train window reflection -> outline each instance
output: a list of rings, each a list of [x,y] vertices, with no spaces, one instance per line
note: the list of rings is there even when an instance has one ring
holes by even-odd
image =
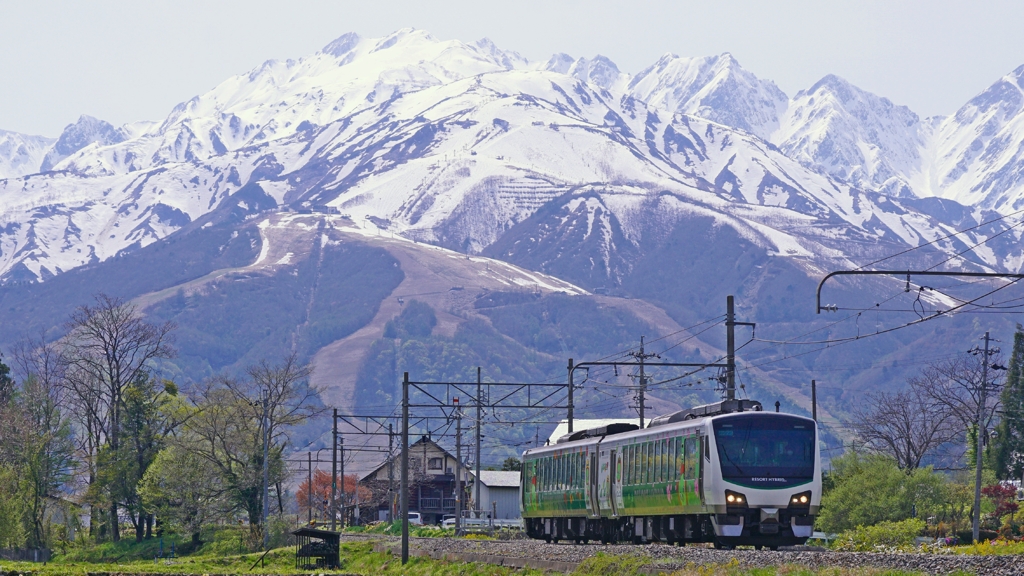
[[[757,414],[751,414],[714,420],[714,429],[723,479],[804,479],[813,477],[815,455],[815,433],[806,420],[792,417]]]

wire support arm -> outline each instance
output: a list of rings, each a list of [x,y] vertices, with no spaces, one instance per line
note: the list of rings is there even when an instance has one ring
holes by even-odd
[[[922,271],[902,270],[845,270],[831,272],[822,278],[816,290],[816,313],[820,314],[823,309],[821,302],[821,292],[824,285],[830,278],[841,276],[863,275],[880,276],[905,276],[909,284],[911,276],[935,276],[956,277],[1001,278],[1024,279],[1024,274],[1020,273],[980,272],[954,272],[926,270]],[[834,311],[839,308],[826,306],[825,311]]]

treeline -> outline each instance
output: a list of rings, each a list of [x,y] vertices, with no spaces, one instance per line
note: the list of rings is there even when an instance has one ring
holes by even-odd
[[[826,531],[839,532],[884,522],[897,522],[917,517],[928,521],[928,534],[937,537],[969,537],[974,506],[975,472],[979,432],[982,440],[982,529],[991,537],[1020,537],[1024,528],[1017,516],[1017,490],[1007,480],[1021,480],[1024,468],[1024,329],[1018,323],[1008,361],[1002,355],[975,349],[928,365],[903,388],[869,393],[850,421],[859,442],[831,462],[831,472],[825,476],[825,491],[818,526]]]
[[[95,541],[119,541],[127,528],[139,542],[166,528],[198,540],[203,525],[247,519],[252,542],[262,539],[264,437],[267,441],[270,484],[282,509],[281,487],[287,471],[283,461],[289,430],[322,410],[317,390],[307,382],[311,369],[290,356],[277,365],[263,359],[248,368],[242,378],[218,376],[185,390],[154,373],[154,363],[174,357],[173,323],[153,324],[144,319],[134,305],[100,294],[92,305],[80,306],[65,323],[66,336],[58,341],[28,340],[18,344],[11,355],[13,369],[0,362],[0,547],[49,547],[69,537],[68,528],[77,526],[79,518],[88,517],[88,526],[82,526]]]

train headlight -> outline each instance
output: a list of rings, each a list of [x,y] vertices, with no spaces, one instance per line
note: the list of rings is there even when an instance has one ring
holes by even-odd
[[[805,507],[809,506],[811,498],[811,494],[810,490],[805,492],[796,494],[791,497],[790,504],[791,507]]]
[[[725,495],[727,506],[746,506],[746,499],[745,495],[730,490],[726,490]]]

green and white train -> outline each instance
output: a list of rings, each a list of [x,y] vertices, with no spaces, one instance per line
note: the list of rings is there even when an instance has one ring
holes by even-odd
[[[616,424],[563,436],[556,444],[525,451],[520,496],[525,529],[530,537],[555,542],[561,540],[641,543],[655,541],[671,543],[713,542],[717,548],[751,544],[758,548],[802,544],[812,535],[813,520],[819,509],[821,492],[821,469],[815,421],[801,416],[764,412],[759,402],[748,400],[728,400],[655,418],[645,430],[633,424]]]

